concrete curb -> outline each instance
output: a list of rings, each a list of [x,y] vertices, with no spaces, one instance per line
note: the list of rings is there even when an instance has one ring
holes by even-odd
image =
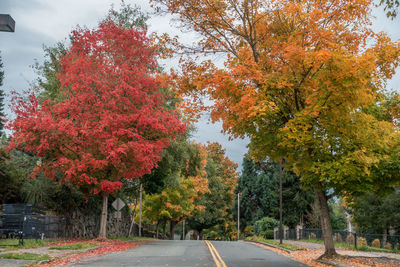
[[[267,246],[281,250],[286,252],[290,254],[294,252],[295,251],[293,251],[286,249],[270,244],[257,241],[249,240],[243,240],[244,242],[255,243]]]
[[[40,265],[45,263],[49,263],[54,260],[62,258],[65,258],[63,257],[55,257],[55,258],[47,260],[44,260],[37,263],[34,265]],[[76,254],[82,253],[93,250],[98,249],[104,247],[102,246],[98,246],[96,247],[90,248],[80,251],[77,253]],[[65,257],[72,256],[70,255],[66,255]]]
[[[320,263],[331,266],[336,267],[346,267],[346,266],[335,264],[328,261],[316,259],[314,259],[314,261]]]
[[[151,241],[148,239],[141,239],[139,240],[130,240],[118,242],[116,243],[131,243],[135,242],[140,243],[145,243],[147,241]],[[48,260],[44,260],[37,263],[34,265],[40,265],[45,263],[49,263],[54,260],[62,258],[65,258],[63,257],[58,257]],[[90,251],[102,248],[103,246],[96,246],[98,247],[89,248],[82,251],[80,251],[77,253],[76,254],[84,253]],[[67,257],[71,255],[68,255],[64,257]]]

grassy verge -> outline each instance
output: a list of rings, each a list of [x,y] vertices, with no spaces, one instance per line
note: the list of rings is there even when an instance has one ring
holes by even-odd
[[[0,246],[2,247],[6,247],[7,250],[13,250],[23,248],[36,248],[46,246],[48,245],[50,241],[38,239],[39,240],[33,239],[24,239],[24,244],[23,246],[19,246],[19,240],[17,239],[0,239]]]
[[[75,250],[86,249],[93,248],[98,246],[97,244],[89,243],[75,243],[73,244],[69,244],[58,246],[54,246],[49,248],[49,249],[58,250]]]
[[[361,246],[357,246],[357,250],[354,246],[355,245],[350,245],[346,243],[340,242],[334,242],[335,246],[335,247],[352,250],[361,251],[378,252],[395,253],[399,253],[400,251],[398,250],[391,250],[382,248],[378,248],[370,246],[364,246],[366,245]],[[321,244],[323,245],[325,243],[321,240],[313,239],[306,239],[302,240],[299,240],[303,242],[308,242],[312,243]]]
[[[380,252],[393,253],[400,253],[400,251],[395,249],[396,250],[390,250],[382,248],[378,248],[369,246],[359,246],[358,245],[357,250],[362,251]]]
[[[279,242],[277,241],[266,239],[259,237],[249,237],[245,239],[247,240],[256,241],[267,244],[275,246],[281,248],[291,251],[305,250],[305,248],[303,247],[290,244],[282,243],[284,244],[279,244]]]
[[[7,253],[3,254],[0,254],[0,258],[10,259],[29,260],[33,260],[37,261],[48,260],[50,259],[50,256],[46,254],[27,253]]]

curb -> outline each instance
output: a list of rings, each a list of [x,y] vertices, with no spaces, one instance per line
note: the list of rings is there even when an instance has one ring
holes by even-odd
[[[257,241],[249,240],[243,240],[243,242],[254,243],[267,246],[281,250],[286,252],[290,254],[294,252],[295,251],[293,251],[286,249],[270,244]]]
[[[131,243],[135,242],[140,243],[144,243],[148,240],[144,239],[140,239],[142,240],[130,240],[118,242],[115,243]],[[86,249],[76,254],[84,253],[90,251],[99,249],[106,246],[106,245],[104,246],[99,246],[91,248]],[[52,258],[54,259],[44,260],[39,262],[34,265],[40,265],[45,263],[49,263],[60,258]],[[59,257],[62,258],[64,257]]]
[[[327,265],[334,267],[346,267],[342,265],[339,265],[332,263],[328,261],[316,259],[313,260],[313,261]]]
[[[39,262],[35,264],[36,265],[34,266],[39,265],[46,263],[49,263],[53,261],[53,260],[60,259],[58,258],[54,258],[52,259],[40,261]],[[83,253],[89,251],[98,249],[103,247],[105,246],[96,246],[98,247],[89,248],[79,252],[79,253]],[[64,257],[59,257],[62,258]]]

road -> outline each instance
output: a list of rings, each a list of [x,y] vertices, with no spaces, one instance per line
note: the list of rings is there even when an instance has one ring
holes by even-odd
[[[141,266],[145,267],[156,266],[171,266],[175,267],[188,266],[207,266],[228,267],[251,266],[256,267],[260,266],[299,267],[303,267],[304,265],[274,252],[252,244],[243,242],[207,241],[151,241],[140,246],[124,251],[82,260],[73,266],[93,266],[97,267],[104,266]]]

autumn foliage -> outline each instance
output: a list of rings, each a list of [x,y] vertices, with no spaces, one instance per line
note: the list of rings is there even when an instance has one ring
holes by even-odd
[[[40,159],[38,166],[34,170],[34,174],[42,172],[50,179],[73,184],[87,194],[97,194],[101,193],[103,197],[99,236],[106,237],[107,205],[108,195],[122,187],[122,180],[138,178],[149,173],[160,159],[163,151],[176,136],[183,134],[185,127],[167,104],[167,95],[161,93],[161,88],[157,79],[158,69],[155,50],[151,46],[144,29],[124,29],[114,24],[111,20],[107,19],[95,30],[77,30],[72,33],[72,44],[61,59],[62,70],[59,74],[61,101],[46,100],[41,103],[35,95],[31,94],[28,101],[18,96],[14,98],[14,111],[17,117],[8,127],[15,132],[9,148],[17,147],[36,154]]]
[[[160,87],[155,78],[157,71],[157,64],[154,51],[150,47],[145,31],[123,29],[106,20],[95,31],[81,30],[72,32],[72,46],[61,60],[62,72],[58,75],[64,100],[57,102],[46,100],[40,105],[35,95],[31,94],[28,101],[21,97],[14,98],[16,118],[8,127],[15,132],[10,148],[19,147],[37,154],[43,162],[35,168],[35,173],[43,171],[49,179],[61,178],[63,181],[71,183],[91,194],[108,194],[120,188],[122,179],[138,178],[147,173],[155,166],[163,149],[168,146],[170,139],[182,133],[185,128],[174,113],[164,107],[165,100],[159,91]]]
[[[395,170],[385,173],[384,178],[378,173],[385,167],[394,166],[398,134],[390,122],[378,119],[364,110],[381,100],[386,86],[386,81],[392,77],[399,63],[400,47],[399,42],[394,42],[384,33],[375,33],[371,28],[371,7],[374,3],[370,0],[332,1],[252,0],[248,1],[204,0],[152,0],[157,9],[176,15],[182,27],[198,32],[200,38],[187,49],[187,45],[176,45],[172,39],[160,38],[165,43],[172,43],[184,55],[181,59],[181,70],[172,72],[172,84],[177,91],[198,103],[196,111],[203,109],[203,98],[206,94],[213,100],[212,115],[213,120],[222,120],[225,131],[235,137],[248,136],[251,140],[250,147],[252,156],[261,160],[267,157],[277,161],[285,160],[285,165],[302,174],[302,183],[313,189],[320,205],[321,223],[324,232],[327,257],[335,254],[330,226],[326,189],[334,190],[335,194],[342,195],[359,194],[376,188],[382,190],[399,180]],[[223,67],[214,61],[194,56],[225,54]],[[187,110],[192,111],[193,101],[187,103]]]

